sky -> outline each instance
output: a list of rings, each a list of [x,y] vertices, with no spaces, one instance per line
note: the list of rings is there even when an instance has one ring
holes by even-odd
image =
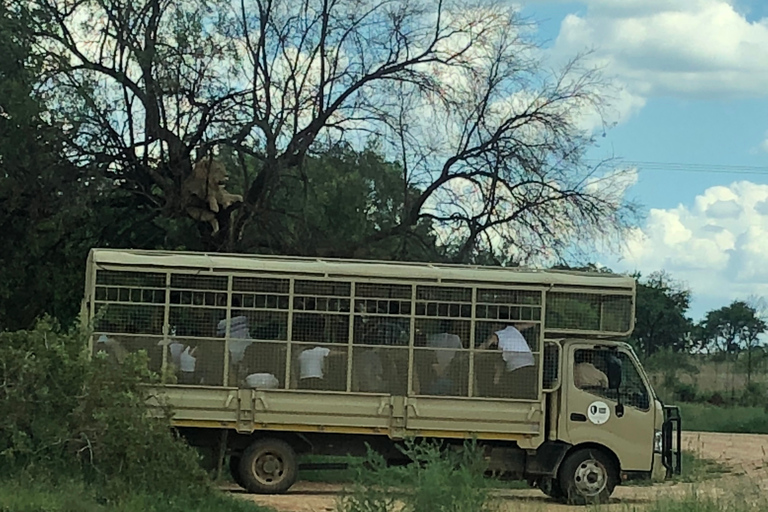
[[[538,23],[537,36],[554,59],[582,51],[591,51],[591,57],[621,90],[615,97],[610,120],[616,123],[588,156],[592,159],[617,158],[637,168],[637,182],[627,191],[627,198],[641,203],[643,218],[620,252],[594,255],[597,262],[617,271],[639,271],[644,275],[663,269],[692,290],[691,317],[698,321],[710,310],[752,297],[768,297],[768,3],[764,0],[529,0],[521,4],[521,14]]]

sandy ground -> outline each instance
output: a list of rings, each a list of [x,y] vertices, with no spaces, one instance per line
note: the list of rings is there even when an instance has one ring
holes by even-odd
[[[707,480],[706,484],[668,483],[651,486],[619,486],[614,492],[611,503],[604,510],[625,510],[640,509],[660,497],[686,494],[694,491],[715,493],[728,496],[742,491],[754,496],[761,491],[768,491],[768,436],[760,435],[700,433],[686,432],[683,436],[684,449],[697,453],[701,457],[717,461],[728,467],[729,472],[711,480]],[[288,493],[281,495],[247,495],[240,489],[232,489],[233,493],[281,512],[322,512],[334,510],[336,497],[341,490],[341,485],[310,482],[297,482]],[[502,511],[550,512],[572,510],[576,508],[555,503],[537,490],[503,490],[498,492]]]

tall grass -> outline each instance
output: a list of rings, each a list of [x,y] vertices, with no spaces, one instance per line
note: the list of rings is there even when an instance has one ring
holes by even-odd
[[[741,486],[736,485],[730,488],[716,492],[716,489],[702,486],[681,497],[660,498],[642,510],[649,512],[763,512],[768,510],[768,498],[763,492],[760,487],[754,484],[748,483]],[[640,510],[636,507],[631,510]]]
[[[768,412],[762,407],[724,407],[707,404],[685,403],[680,403],[683,427],[687,431],[735,433],[745,433],[768,434]]]

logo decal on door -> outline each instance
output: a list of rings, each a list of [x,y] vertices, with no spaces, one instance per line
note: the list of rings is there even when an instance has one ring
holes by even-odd
[[[610,409],[607,404],[601,401],[596,401],[589,405],[587,412],[587,416],[592,423],[596,425],[601,425],[607,422],[610,417]]]

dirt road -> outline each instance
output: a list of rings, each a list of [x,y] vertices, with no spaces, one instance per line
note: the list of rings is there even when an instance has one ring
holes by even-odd
[[[751,491],[768,490],[768,436],[763,435],[697,433],[684,433],[683,439],[684,449],[696,453],[699,457],[716,461],[727,467],[729,471],[718,478],[708,481],[706,486],[698,484],[697,489],[710,488],[709,492],[731,494],[737,489]],[[282,512],[324,512],[334,510],[336,497],[341,489],[340,485],[309,482],[299,482],[285,495],[254,495],[242,494],[242,497]],[[619,486],[614,492],[612,502],[605,510],[625,510],[646,505],[662,496],[681,495],[690,492],[694,484],[678,483],[667,483],[653,486]],[[574,507],[565,506],[553,502],[537,490],[511,490],[498,492],[504,511],[540,512],[573,511]]]

